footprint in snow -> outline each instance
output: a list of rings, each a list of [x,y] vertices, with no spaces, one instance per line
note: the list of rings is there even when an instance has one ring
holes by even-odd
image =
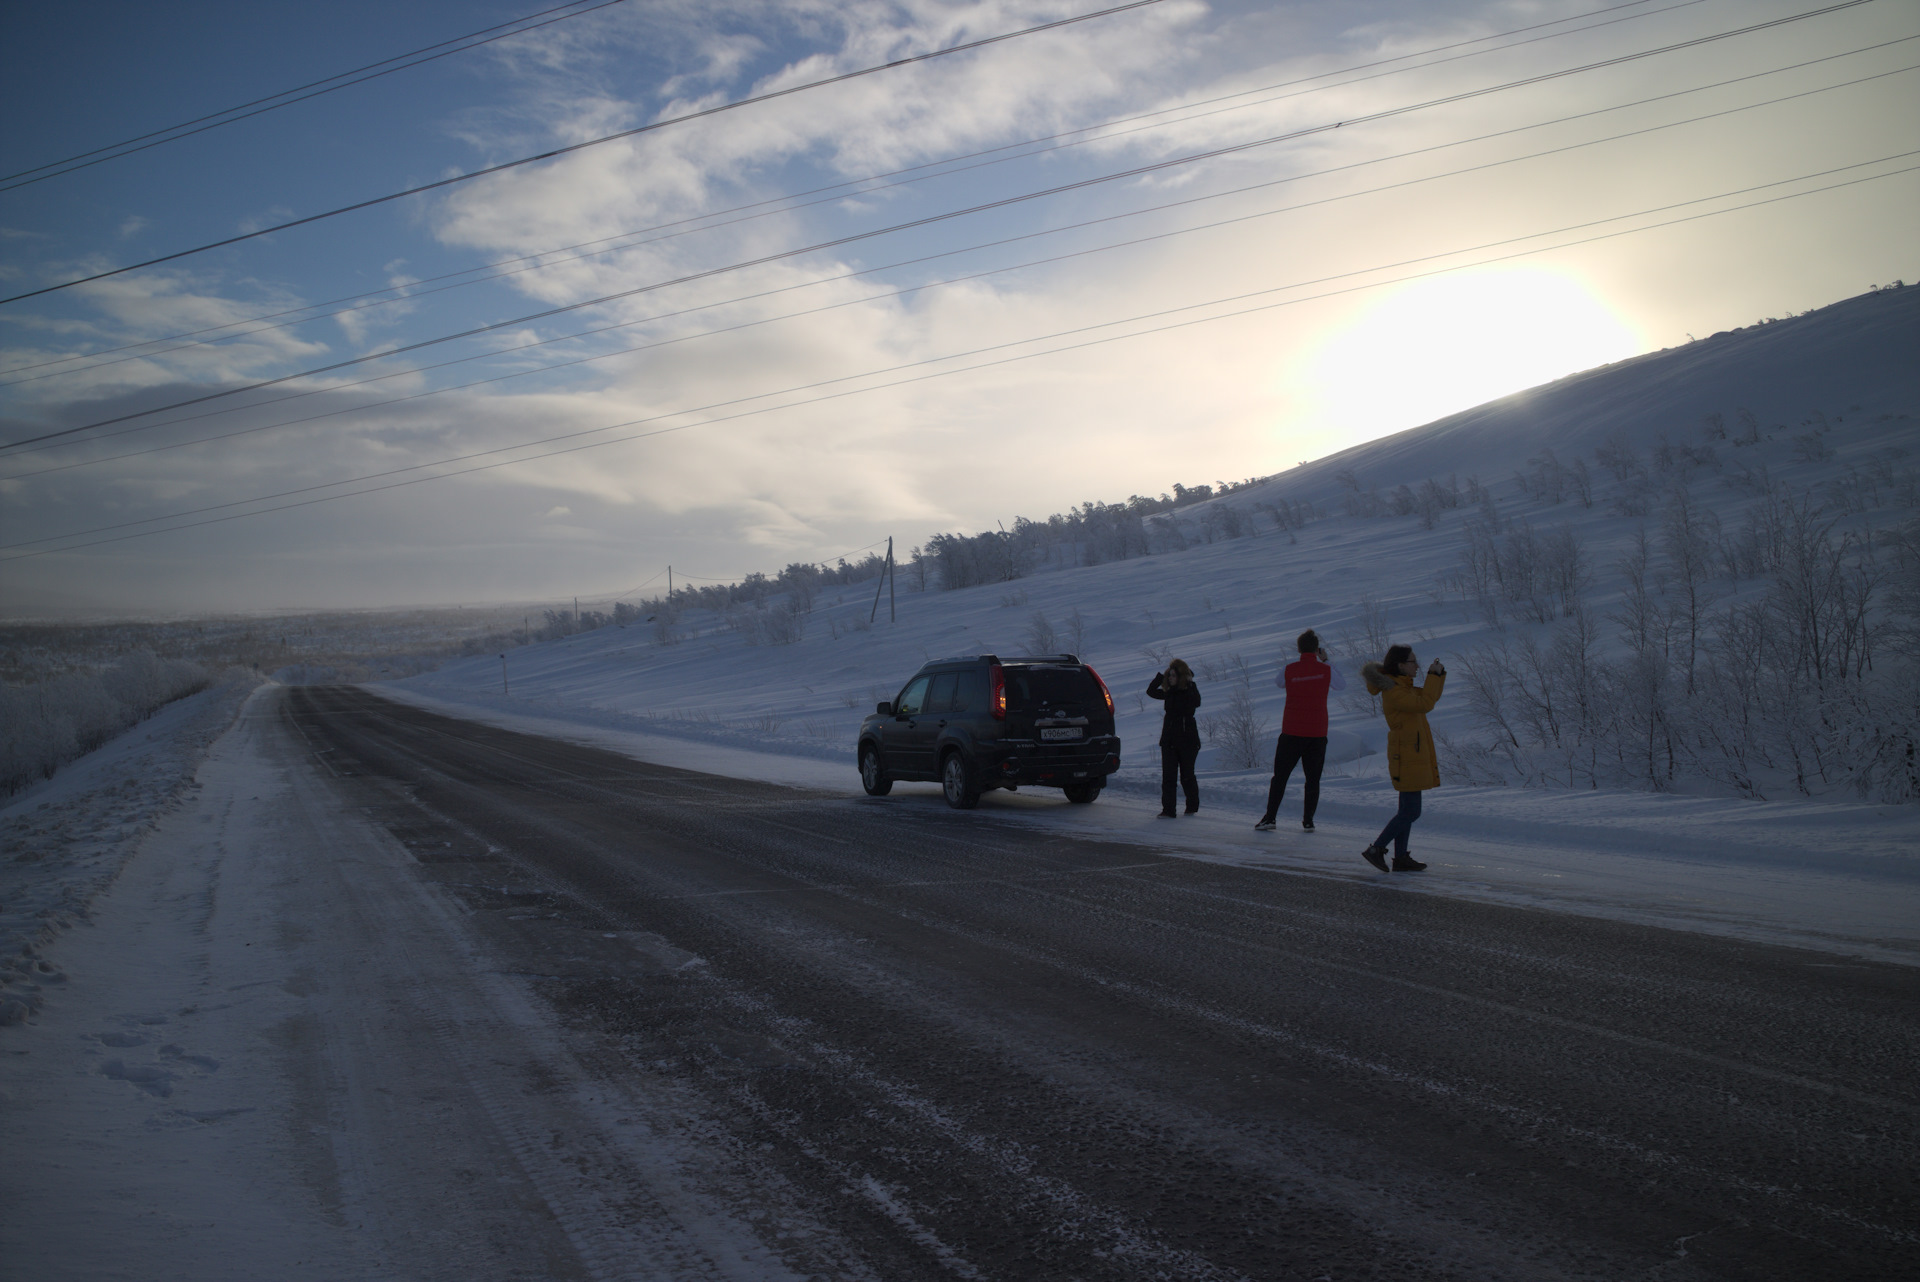
[[[150,1118],[147,1124],[150,1129],[180,1130],[216,1124],[233,1117],[258,1111],[252,1107],[235,1107],[215,1110],[195,1110],[172,1108]]]
[[[164,1057],[195,1066],[205,1072],[213,1072],[219,1069],[220,1061],[209,1057],[189,1054],[178,1044],[169,1044],[159,1048],[158,1054]]]
[[[128,1065],[122,1060],[115,1058],[102,1063],[100,1070],[101,1074],[115,1080],[124,1081],[158,1098],[169,1098],[172,1092],[172,1083],[176,1075],[157,1065]]]

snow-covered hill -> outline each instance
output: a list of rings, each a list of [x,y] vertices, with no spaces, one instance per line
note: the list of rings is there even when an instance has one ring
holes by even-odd
[[[1800,483],[1822,481],[1890,444],[1917,444],[1913,417],[1920,408],[1920,286],[1867,293],[1805,314],[1767,321],[1570,376],[1311,462],[1273,479],[1280,494],[1317,501],[1339,499],[1338,474],[1346,470],[1383,489],[1433,476],[1478,472],[1484,481],[1502,479],[1546,448],[1568,465],[1580,458],[1595,467],[1594,452],[1616,438],[1647,454],[1664,438],[1674,446],[1702,447],[1706,417],[1720,415],[1730,439],[1742,433],[1746,414],[1758,423],[1766,449],[1738,451],[1720,442],[1722,464],[1768,462]],[[1830,437],[1840,466],[1805,470],[1794,467],[1794,437],[1814,429],[1820,416],[1844,430]],[[1378,377],[1391,381],[1395,371],[1382,368]]]
[[[1151,744],[1154,710],[1136,694],[1168,653],[1190,660],[1215,706],[1244,682],[1263,721],[1277,724],[1280,697],[1272,681],[1299,630],[1316,626],[1351,667],[1396,639],[1453,662],[1486,643],[1547,636],[1554,625],[1528,621],[1528,602],[1495,600],[1496,628],[1460,582],[1466,529],[1490,509],[1505,526],[1573,536],[1587,581],[1580,600],[1602,634],[1601,649],[1618,651],[1616,615],[1630,586],[1617,567],[1643,528],[1654,541],[1651,574],[1671,580],[1658,545],[1671,493],[1683,489],[1701,520],[1718,523],[1705,591],[1721,604],[1754,598],[1765,589],[1763,572],[1729,579],[1718,543],[1736,543],[1762,477],[1812,495],[1848,530],[1885,529],[1913,518],[1920,479],[1920,431],[1920,288],[1891,289],[1572,377],[1314,462],[1176,514],[1187,548],[1100,565],[1059,568],[956,592],[900,590],[897,622],[867,626],[876,583],[856,584],[817,599],[795,644],[758,644],[715,611],[687,611],[676,619],[682,640],[666,646],[645,626],[614,627],[512,651],[507,660],[512,706],[647,718],[652,729],[847,759],[858,719],[930,656],[1059,648],[1082,652],[1121,693],[1122,731],[1131,745]],[[403,684],[445,697],[489,699],[500,694],[501,661],[468,659]],[[1380,746],[1383,730],[1364,701],[1350,696],[1335,717],[1336,759]],[[1459,506],[1395,515],[1395,490],[1404,484],[1416,503],[1430,478]],[[1265,505],[1307,500],[1321,515],[1296,531],[1278,530]],[[1436,719],[1458,736],[1469,734],[1466,699],[1452,699]],[[1242,513],[1249,535],[1225,537],[1220,511]],[[1201,764],[1225,766],[1216,743]],[[1491,504],[1468,501],[1477,485]]]

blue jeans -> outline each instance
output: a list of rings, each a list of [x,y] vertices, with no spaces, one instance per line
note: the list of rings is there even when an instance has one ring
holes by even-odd
[[[1383,847],[1392,841],[1396,858],[1408,856],[1408,838],[1411,826],[1421,815],[1421,795],[1420,791],[1406,791],[1398,793],[1399,801],[1397,812],[1381,832],[1374,845]]]

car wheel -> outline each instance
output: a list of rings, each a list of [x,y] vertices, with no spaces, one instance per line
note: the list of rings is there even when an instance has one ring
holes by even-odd
[[[967,764],[962,754],[956,751],[948,755],[943,764],[942,777],[944,794],[948,804],[955,809],[971,809],[977,805],[980,793],[971,780]]]
[[[859,760],[860,775],[864,790],[869,796],[885,796],[890,793],[893,782],[882,767],[878,752],[870,747],[861,752]]]
[[[1068,801],[1077,804],[1089,804],[1097,798],[1102,788],[1102,782],[1081,782],[1063,786],[1063,791]]]

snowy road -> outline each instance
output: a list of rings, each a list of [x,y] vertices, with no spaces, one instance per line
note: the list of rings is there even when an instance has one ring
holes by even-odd
[[[58,1153],[44,1179],[8,1181],[15,1217],[0,1245],[38,1277],[551,1278],[1877,1278],[1899,1276],[1919,1251],[1920,970],[1588,918],[1398,891],[1358,869],[1350,882],[1168,857],[1129,843],[948,810],[932,794],[861,800],[700,775],[430,714],[346,688],[267,691],[208,763],[198,804],[168,822],[97,924],[132,934],[136,976],[43,1018],[51,1058],[32,1079],[7,1063],[8,1141]]]

